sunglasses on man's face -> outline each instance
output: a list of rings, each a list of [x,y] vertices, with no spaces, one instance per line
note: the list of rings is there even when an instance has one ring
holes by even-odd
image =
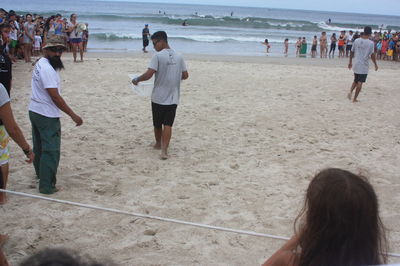
[[[160,40],[155,40],[157,41],[153,41],[153,46],[156,46],[159,41]]]
[[[52,52],[61,53],[65,50],[64,49],[63,47],[49,47],[48,50]]]

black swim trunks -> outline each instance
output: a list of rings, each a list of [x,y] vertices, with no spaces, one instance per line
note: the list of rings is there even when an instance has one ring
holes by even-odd
[[[148,38],[143,38],[143,47],[147,47],[149,45],[149,41]]]
[[[362,83],[366,82],[367,76],[367,74],[358,74],[354,73],[354,82],[362,82]]]
[[[152,106],[153,124],[154,128],[161,129],[162,125],[171,126],[173,125],[176,113],[177,106],[176,104],[170,105],[163,105],[157,104],[152,102]]]
[[[317,49],[317,45],[312,45],[311,51],[316,51]]]

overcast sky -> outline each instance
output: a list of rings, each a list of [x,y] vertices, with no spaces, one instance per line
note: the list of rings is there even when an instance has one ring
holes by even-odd
[[[294,9],[331,11],[346,12],[367,13],[371,14],[394,15],[399,15],[400,7],[400,0],[200,0],[154,0],[152,1],[138,0],[130,2],[149,2],[172,3],[197,4],[223,5],[232,6],[262,7]],[[124,1],[131,1],[129,0],[121,0]]]

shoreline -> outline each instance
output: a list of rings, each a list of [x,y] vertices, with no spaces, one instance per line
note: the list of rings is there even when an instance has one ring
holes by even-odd
[[[349,58],[322,58],[318,57],[314,58],[308,57],[286,56],[272,56],[266,55],[262,56],[236,55],[223,55],[187,53],[181,53],[185,60],[220,62],[250,63],[261,64],[293,65],[299,65],[333,67],[342,67],[347,69]],[[89,51],[84,54],[84,58],[131,58],[150,59],[155,52],[150,50],[147,54],[140,51],[112,52],[96,51]],[[386,69],[400,69],[400,62],[381,60],[377,60],[378,66],[382,65]],[[63,53],[63,60],[69,56],[72,57],[72,53]],[[370,74],[374,72],[370,67]],[[181,51],[174,50],[179,53]],[[371,61],[370,65],[372,65]]]

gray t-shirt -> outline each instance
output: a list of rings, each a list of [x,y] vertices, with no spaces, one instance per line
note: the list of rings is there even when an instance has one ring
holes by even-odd
[[[0,107],[9,102],[10,102],[10,98],[9,97],[6,89],[3,85],[3,84],[0,83]]]
[[[23,37],[23,43],[31,43],[34,41],[28,37],[28,33],[30,36],[34,36],[35,24],[26,22],[24,24],[24,29],[25,31]]]
[[[162,105],[170,105],[179,103],[180,93],[180,85],[182,77],[182,72],[187,71],[185,63],[181,55],[177,54],[171,49],[163,49],[163,50],[155,54],[151,60],[149,68],[156,71],[155,76],[154,87],[151,98],[152,102]]]
[[[354,52],[353,67],[353,69],[354,73],[359,74],[368,74],[369,66],[369,59],[371,55],[374,51],[374,44],[371,40],[367,39],[359,38],[354,41],[352,48],[352,52]]]

